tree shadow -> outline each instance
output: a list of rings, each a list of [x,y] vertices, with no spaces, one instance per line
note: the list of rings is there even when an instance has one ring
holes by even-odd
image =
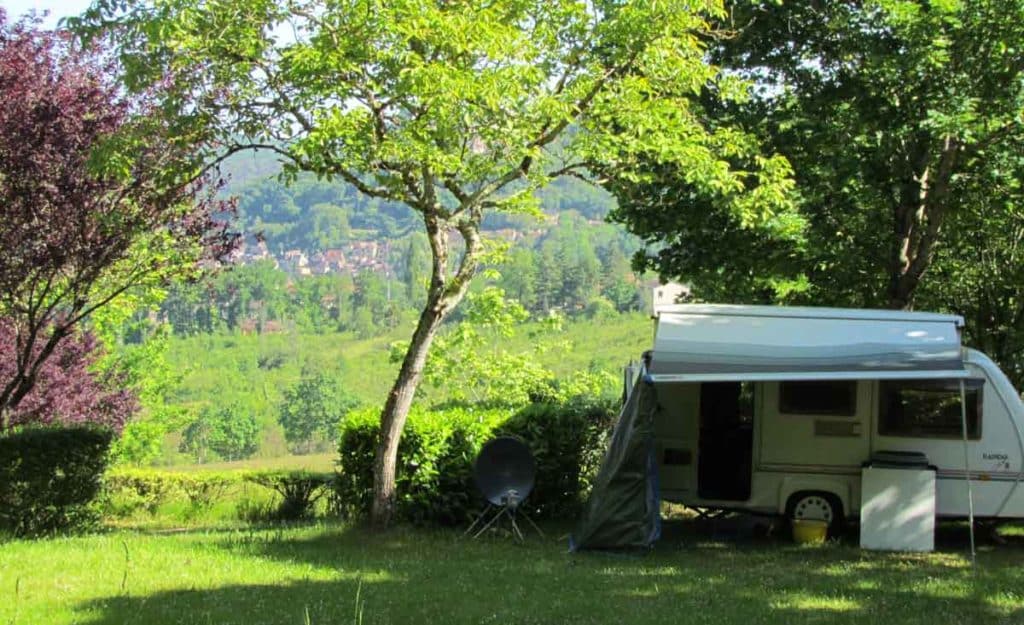
[[[696,522],[667,522],[665,538],[645,557],[620,557],[596,554],[567,554],[564,540],[532,538],[521,544],[499,537],[465,540],[458,532],[400,529],[379,535],[360,528],[330,528],[298,535],[263,533],[223,535],[213,547],[250,566],[287,564],[296,572],[280,582],[169,590],[142,596],[112,596],[78,606],[86,625],[133,623],[243,623],[247,625],[301,623],[355,623],[357,590],[364,608],[362,623],[658,623],[695,622],[748,624],[754,622],[807,623],[918,622],[1012,622],[1024,615],[1018,593],[1024,572],[1017,572],[1024,541],[979,553],[979,566],[972,569],[961,551],[927,555],[861,552],[848,538],[816,548],[794,546],[785,536],[734,533],[730,538],[720,525],[714,532]],[[959,547],[960,530],[954,527],[947,540]]]

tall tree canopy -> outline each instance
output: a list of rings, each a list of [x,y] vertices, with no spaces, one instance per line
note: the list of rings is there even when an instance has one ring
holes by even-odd
[[[0,251],[0,322],[7,334],[0,344],[5,365],[0,373],[0,429],[7,427],[10,414],[32,390],[49,359],[82,319],[134,286],[158,283],[203,257],[217,257],[229,248],[232,238],[213,217],[222,204],[202,195],[200,176],[157,118],[145,115],[150,94],[125,98],[116,82],[110,59],[97,49],[75,45],[67,34],[43,31],[32,20],[10,25],[0,8]],[[66,370],[86,374],[85,366]],[[81,348],[81,359],[92,350]],[[52,385],[55,369],[47,375]]]
[[[641,154],[659,162],[749,226],[786,230],[788,170],[783,159],[758,157],[749,138],[727,126],[705,127],[691,100],[704,89],[726,99],[744,96],[743,84],[706,63],[706,42],[715,35],[708,20],[725,16],[720,0],[686,2],[547,0],[348,0],[326,3],[314,0],[171,0],[156,2],[98,0],[77,26],[88,34],[107,32],[119,48],[129,89],[144,89],[176,77],[162,108],[181,132],[212,148],[199,155],[209,161],[244,148],[259,147],[279,153],[290,171],[343,179],[367,196],[404,203],[419,215],[430,246],[432,265],[425,305],[382,413],[382,435],[375,468],[374,520],[386,524],[393,508],[395,463],[398,441],[436,331],[465,294],[486,247],[479,228],[486,213],[529,213],[537,211],[534,191],[562,175],[647,178],[635,165]]]
[[[799,212],[809,224],[806,241],[799,245],[744,228],[736,216],[712,206],[671,171],[662,170],[654,183],[620,185],[617,218],[654,245],[638,262],[693,283],[699,296],[736,301],[788,300],[841,305],[910,308],[924,276],[946,242],[963,251],[972,228],[992,223],[974,244],[991,245],[1017,228],[1004,229],[1010,212],[1022,206],[1020,178],[1024,132],[1024,3],[1019,0],[871,0],[863,2],[736,2],[728,24],[736,36],[719,41],[711,57],[729,71],[757,83],[750,100],[738,102],[708,101],[703,109],[711,124],[736,124],[758,135],[766,150],[784,154],[796,173]],[[947,266],[942,276],[956,284],[959,280]]]

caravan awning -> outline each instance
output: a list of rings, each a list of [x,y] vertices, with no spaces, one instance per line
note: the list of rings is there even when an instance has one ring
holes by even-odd
[[[655,382],[698,382],[702,381],[961,378],[969,375],[964,367],[959,332],[964,319],[953,315],[891,311],[759,306],[675,305],[658,309],[656,337],[648,377]]]

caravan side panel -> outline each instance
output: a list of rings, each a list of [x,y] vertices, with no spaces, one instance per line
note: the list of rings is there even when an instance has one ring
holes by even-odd
[[[971,362],[966,365],[975,383],[982,381],[980,402],[976,401],[980,415],[979,422],[967,443],[975,515],[979,517],[1008,516],[1024,517],[1024,488],[1014,487],[1019,480],[1022,465],[1021,446],[1012,412],[1003,395],[1002,374],[989,360],[990,367]],[[877,396],[872,445],[874,451],[912,451],[925,453],[930,464],[937,468],[936,497],[936,511],[939,516],[968,516],[968,495],[965,477],[964,445],[958,419],[948,419],[954,427],[938,433],[925,431],[918,434],[895,435],[887,430],[885,383],[879,381],[876,385]],[[958,391],[951,391],[956,410],[958,416]],[[958,382],[952,379],[949,384],[955,388]]]
[[[689,503],[697,497],[697,485],[696,474],[697,468],[699,397],[699,384],[664,384],[657,387],[659,409],[655,417],[655,443],[659,466],[659,480],[663,498],[677,503]]]
[[[828,382],[777,382],[763,383],[764,399],[759,432],[759,471],[772,470],[798,472],[819,471],[826,473],[859,472],[861,464],[869,457],[871,410],[871,383],[854,381]],[[801,393],[811,393],[817,388],[830,388],[834,386],[836,395],[849,393],[850,397],[837,397],[832,407],[826,406],[817,412],[792,405]]]

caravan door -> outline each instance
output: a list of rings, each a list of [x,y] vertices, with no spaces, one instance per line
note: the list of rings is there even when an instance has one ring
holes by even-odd
[[[807,473],[854,473],[859,475],[861,464],[870,457],[871,382],[852,380],[770,382],[765,384],[763,409],[759,432],[759,470]]]
[[[751,493],[753,428],[755,399],[753,382],[723,381],[719,382],[704,382],[700,387],[698,461],[698,495],[701,500],[733,501],[748,501]]]
[[[660,488],[664,499],[681,503],[689,503],[696,495],[696,463],[698,442],[699,384],[693,383],[657,385],[658,409],[655,414],[655,443],[658,462]]]

